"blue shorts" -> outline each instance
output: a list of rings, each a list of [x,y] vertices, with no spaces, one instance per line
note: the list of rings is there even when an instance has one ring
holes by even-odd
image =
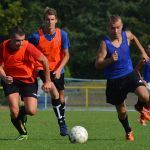
[[[138,75],[133,72],[129,74],[120,78],[107,80],[106,95],[107,103],[109,103],[115,105],[119,105],[124,102],[124,100],[127,98],[127,94],[130,92],[135,92],[136,88],[140,86],[145,86],[144,84]]]

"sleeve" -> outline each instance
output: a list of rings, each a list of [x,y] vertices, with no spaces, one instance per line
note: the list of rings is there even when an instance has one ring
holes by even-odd
[[[3,44],[1,42],[0,47],[0,66],[3,62]]]
[[[68,36],[68,34],[63,30],[61,30],[61,34],[62,46],[63,49],[68,49],[70,46],[70,42]]]
[[[27,50],[26,50],[33,58],[37,60],[41,55],[43,55],[40,51],[40,50],[36,48],[33,44],[29,43],[27,47]]]
[[[34,45],[37,46],[39,42],[39,39],[40,37],[38,32],[33,32],[35,33],[30,34],[27,38],[28,41]]]

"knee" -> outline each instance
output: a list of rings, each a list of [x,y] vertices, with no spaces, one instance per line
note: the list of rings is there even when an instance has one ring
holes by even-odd
[[[26,111],[27,114],[31,116],[32,116],[36,114],[37,110],[36,108],[27,108]]]

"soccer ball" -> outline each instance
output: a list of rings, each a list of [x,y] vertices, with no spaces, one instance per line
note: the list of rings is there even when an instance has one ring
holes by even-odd
[[[84,127],[80,126],[75,126],[70,130],[69,135],[69,139],[71,143],[85,143],[88,139],[88,133],[86,129]]]

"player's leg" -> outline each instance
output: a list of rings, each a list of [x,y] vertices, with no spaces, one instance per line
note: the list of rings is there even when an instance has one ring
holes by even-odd
[[[132,141],[134,140],[133,133],[129,124],[127,112],[126,106],[124,101],[127,97],[127,95],[129,91],[129,87],[128,85],[130,82],[129,77],[130,79],[130,75],[128,75],[122,78],[109,80],[107,82],[106,95],[107,99],[107,103],[113,104],[116,108],[118,114],[118,118],[122,125],[125,131],[126,139],[130,141]]]
[[[127,140],[132,141],[134,140],[133,133],[130,126],[128,121],[128,117],[125,103],[123,102],[122,104],[118,105],[116,105],[116,109],[118,114],[118,118],[122,125],[126,133],[126,138]]]
[[[24,97],[24,102],[25,110],[26,114],[32,116],[36,114],[37,110],[37,99],[33,97]]]
[[[27,122],[27,116],[26,112],[25,107],[23,104],[21,107],[20,105],[19,112],[19,116],[20,120],[24,123],[25,126]]]
[[[136,110],[138,111],[142,111],[144,106],[146,105],[146,103],[141,101],[141,100],[138,99],[137,103],[134,105]]]
[[[64,73],[62,74],[61,75],[59,79],[56,79],[51,73],[51,78],[59,93],[59,101],[58,101],[60,108],[59,106],[59,110],[60,118],[58,119],[58,123],[60,128],[60,135],[62,136],[66,136],[68,133],[67,126],[65,120],[65,106],[64,91]],[[53,108],[55,108],[54,106]]]
[[[67,131],[67,127],[65,122],[65,118],[64,114],[65,110],[65,103],[61,101],[60,102],[59,93],[61,93],[61,99],[63,95],[62,96],[62,91],[58,93],[58,90],[56,88],[54,84],[52,84],[52,87],[50,92],[52,99],[52,103],[53,109],[57,118],[60,129],[60,135],[64,136],[68,134]]]
[[[63,120],[64,113],[65,103],[61,103],[60,98],[61,95],[62,97],[62,94],[59,95],[58,91],[60,91],[64,90],[64,74],[61,74],[61,75],[60,79],[56,79],[53,73],[53,72],[50,73],[51,81],[53,82],[52,87],[50,91],[51,97],[52,106],[54,111],[57,118],[60,129],[60,135],[64,136],[67,135],[68,132],[67,131],[66,124],[65,126],[65,130],[61,130],[62,128],[63,123],[64,125],[64,118]],[[45,82],[45,79],[44,74],[42,70],[41,69],[38,73],[38,74],[43,82]],[[62,98],[63,100],[65,99],[63,98]]]
[[[68,134],[67,127],[65,120],[65,107],[66,109],[65,103],[64,90],[60,90],[59,92],[61,105],[61,111],[60,109],[62,117],[62,122],[63,123],[59,124],[60,128],[60,133],[63,137],[64,136]]]
[[[138,86],[135,91],[136,94],[141,102],[142,104],[142,102],[147,104],[148,107],[150,107],[150,100],[149,93],[146,87],[144,86]],[[142,113],[140,114],[145,117],[145,119],[150,121],[150,119],[149,112],[147,111],[148,110],[143,107],[143,109],[138,112]]]
[[[25,136],[27,135],[27,131],[26,128],[21,120],[20,121],[19,114],[19,93],[12,93],[14,94],[9,94],[11,95],[7,96],[8,103],[9,101],[9,106],[11,114],[11,121],[12,123],[18,131],[20,135],[24,135]]]
[[[35,115],[35,114],[37,110],[37,88],[38,86],[36,80],[35,83],[31,83],[31,84],[20,82],[19,89],[20,94],[22,99],[24,103],[24,106],[22,106],[19,112],[19,118],[22,122],[24,126],[26,125],[27,117],[27,115]],[[21,136],[18,138],[22,139],[25,138]],[[27,137],[26,138],[27,140]]]
[[[3,82],[2,80],[2,84],[5,95],[8,101],[9,105],[11,120],[12,123],[15,127],[19,133],[21,135],[25,135],[25,136],[27,135],[27,131],[24,125],[20,119],[19,116],[19,99],[20,101],[19,89],[17,83],[9,84],[5,84],[4,80]]]
[[[138,119],[137,119],[140,123],[141,125],[146,126],[146,120],[144,116],[141,112],[142,111],[144,106],[146,106],[146,103],[141,101],[141,100],[138,99],[137,103],[134,105],[135,109],[139,112],[140,112],[140,115]]]
[[[62,118],[65,122],[65,101],[64,90],[60,90],[59,93],[60,100],[61,104],[61,110]]]

